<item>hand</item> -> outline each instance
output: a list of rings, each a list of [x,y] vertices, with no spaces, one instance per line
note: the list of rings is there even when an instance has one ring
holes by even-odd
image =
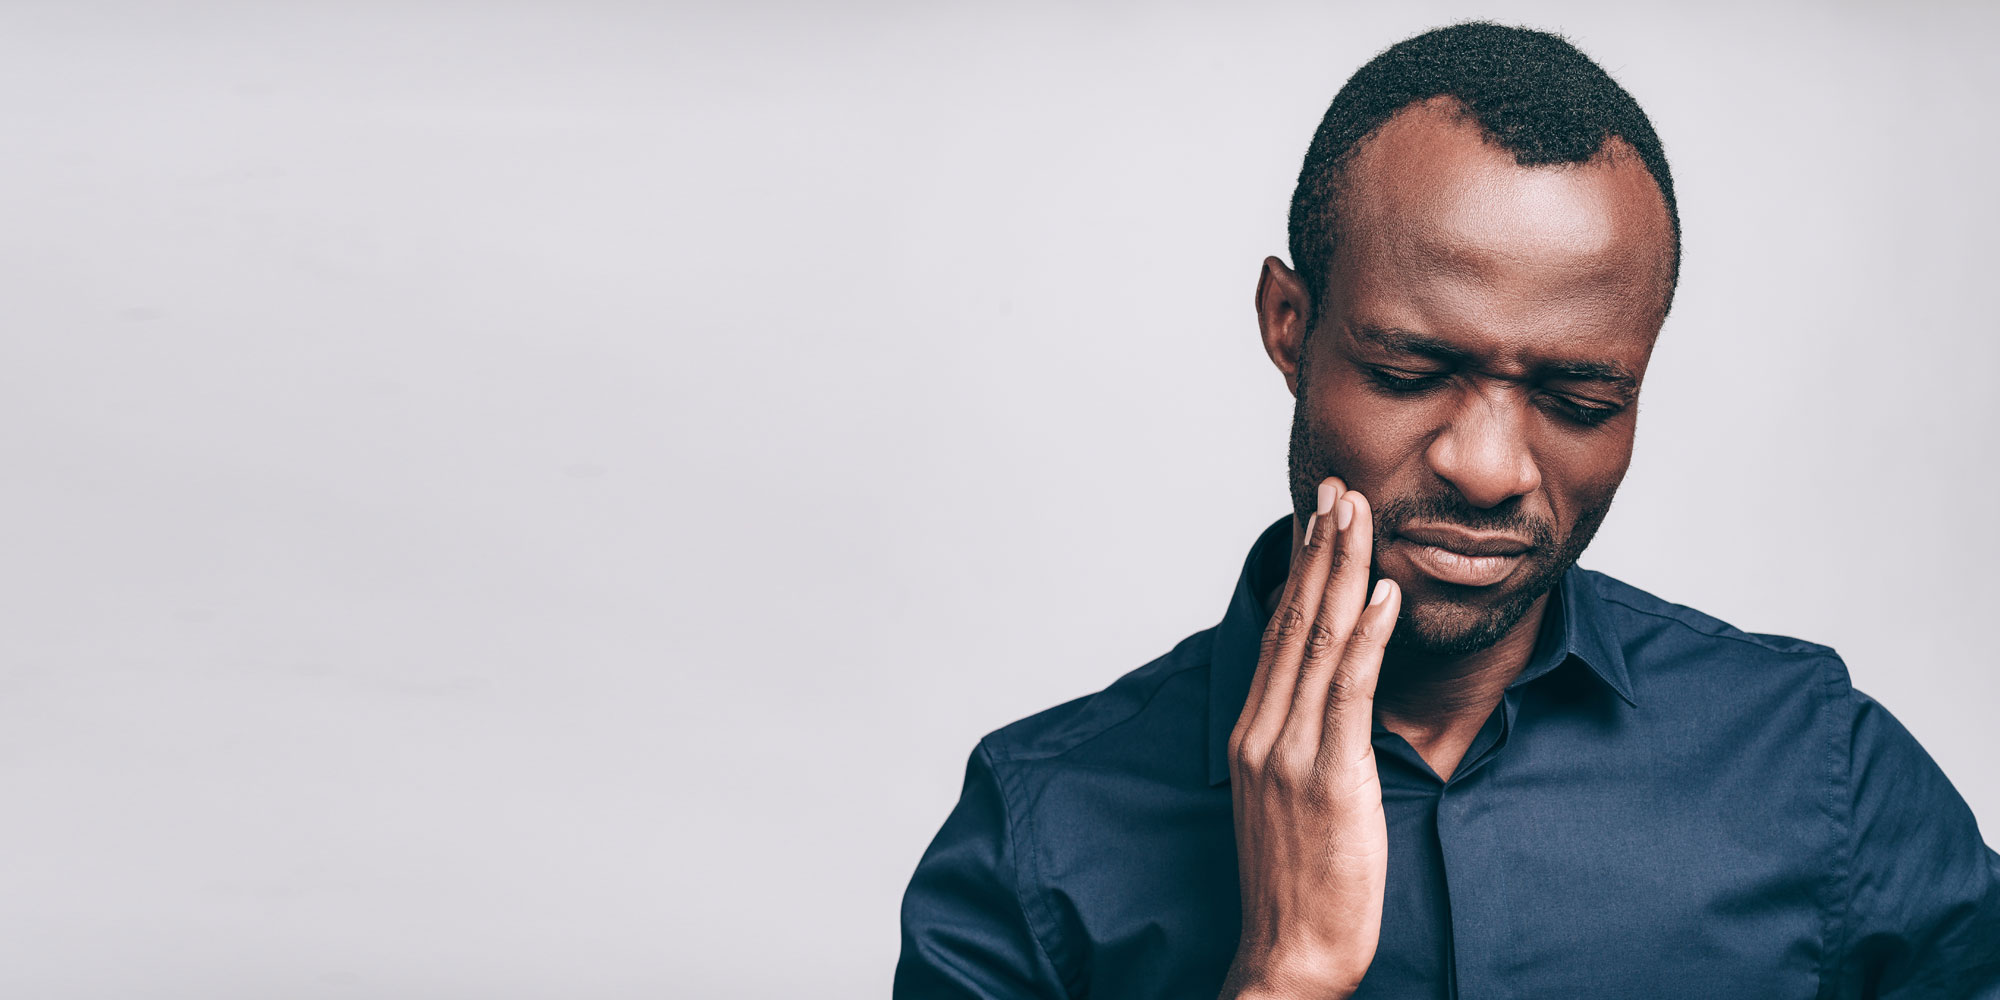
[[[1249,697],[1230,739],[1231,785],[1243,909],[1242,933],[1222,996],[1347,997],[1357,988],[1376,952],[1382,916],[1387,855],[1386,823],[1371,736],[1374,694],[1385,646],[1400,609],[1400,589],[1385,577],[1369,595],[1372,516],[1365,498],[1330,478],[1319,486],[1318,507],[1266,630]]]

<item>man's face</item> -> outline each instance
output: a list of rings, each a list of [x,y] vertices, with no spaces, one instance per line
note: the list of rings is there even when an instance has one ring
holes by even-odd
[[[1587,164],[1522,167],[1443,100],[1405,109],[1358,149],[1345,173],[1336,259],[1298,355],[1289,479],[1300,524],[1314,507],[1317,483],[1334,475],[1369,498],[1375,511],[1374,572],[1403,586],[1405,607],[1391,643],[1406,651],[1449,656],[1486,648],[1513,630],[1584,549],[1601,522],[1631,459],[1638,391],[1660,323],[1673,241],[1664,202],[1646,169],[1621,141]]]

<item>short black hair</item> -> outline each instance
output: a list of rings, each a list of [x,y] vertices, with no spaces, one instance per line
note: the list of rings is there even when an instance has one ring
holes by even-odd
[[[1357,146],[1404,107],[1439,96],[1454,97],[1492,140],[1524,166],[1587,162],[1613,137],[1621,138],[1634,149],[1663,195],[1673,233],[1672,260],[1661,316],[1670,307],[1679,272],[1681,233],[1671,175],[1659,140],[1640,105],[1596,63],[1558,34],[1474,20],[1432,30],[1391,46],[1355,72],[1332,100],[1306,154],[1290,208],[1289,241],[1293,261],[1317,310],[1337,247],[1336,205],[1342,172]]]

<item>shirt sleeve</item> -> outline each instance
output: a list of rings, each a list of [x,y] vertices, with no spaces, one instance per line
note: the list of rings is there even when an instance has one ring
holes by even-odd
[[[1067,997],[1061,978],[1030,923],[1023,899],[1019,858],[1005,792],[991,757],[983,743],[970,758],[960,800],[923,856],[906,891],[902,906],[902,945],[893,985],[894,1000],[927,1000],[951,998],[986,998],[990,1000]]]
[[[1841,996],[1896,998],[2000,998],[2000,856],[1983,842],[1971,809],[1915,738],[1880,703],[1850,689],[1851,727],[1849,774],[1852,798],[1850,856]]]

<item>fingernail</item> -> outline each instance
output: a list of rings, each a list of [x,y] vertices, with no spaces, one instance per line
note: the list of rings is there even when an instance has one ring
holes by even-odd
[[[1324,514],[1331,512],[1339,491],[1338,487],[1329,482],[1323,482],[1318,486],[1317,499],[1317,513]]]
[[[1315,524],[1318,513],[1310,514],[1305,527],[1301,548],[1310,548],[1314,535]]]
[[[1343,496],[1335,506],[1336,512],[1336,527],[1342,531],[1346,531],[1352,521],[1354,510],[1354,503]]]
[[[1380,604],[1388,597],[1391,584],[1390,579],[1385,577],[1378,581],[1374,589],[1369,602],[1370,606]]]

